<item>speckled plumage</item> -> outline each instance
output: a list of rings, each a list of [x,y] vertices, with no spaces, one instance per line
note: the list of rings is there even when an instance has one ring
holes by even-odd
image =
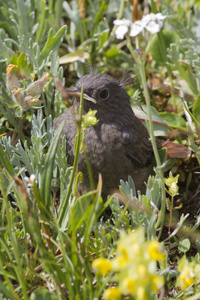
[[[83,76],[76,84],[75,87],[80,93],[82,84],[84,87],[84,93],[93,98],[98,102],[96,104],[84,99],[84,114],[90,109],[97,110],[96,116],[99,121],[96,125],[85,130],[85,143],[87,152],[92,169],[95,184],[97,184],[98,178],[98,174],[101,173],[103,180],[103,195],[110,194],[118,188],[120,183],[120,179],[127,180],[129,174],[133,178],[136,188],[140,190],[144,190],[144,183],[149,176],[153,154],[152,147],[147,129],[135,115],[130,105],[130,98],[119,81],[107,75],[95,73]],[[74,108],[79,103],[75,100],[72,107],[68,109],[55,120],[54,127],[56,130],[62,121],[66,120],[65,126],[62,135],[65,135],[67,144],[67,152],[69,163],[72,164],[74,157],[74,145],[76,130]],[[79,155],[78,168],[83,173],[84,181],[85,188],[90,189],[86,163],[83,152]]]

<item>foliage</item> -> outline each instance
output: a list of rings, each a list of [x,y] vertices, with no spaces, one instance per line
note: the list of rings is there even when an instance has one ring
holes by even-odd
[[[162,299],[169,296],[173,299],[197,299],[199,295],[199,229],[200,218],[198,214],[200,151],[199,147],[200,95],[199,24],[200,6],[199,1],[151,1],[150,9],[155,15],[159,12],[166,16],[157,33],[152,36],[147,28],[151,23],[140,25],[144,27],[136,37],[129,37],[129,27],[120,42],[114,37],[118,25],[113,25],[113,20],[125,18],[130,21],[133,13],[131,3],[122,0],[68,1],[44,1],[0,0],[0,196],[0,299],[97,299],[120,299],[122,293],[129,299],[146,299],[146,293],[155,299]],[[98,185],[86,193],[79,193],[82,176],[77,170],[79,152],[84,150],[84,129],[97,123],[94,110],[83,117],[81,107],[78,113],[74,165],[69,167],[66,156],[66,143],[60,137],[64,124],[54,133],[53,121],[66,107],[63,95],[55,83],[57,79],[61,86],[74,84],[76,80],[88,72],[88,64],[99,71],[118,77],[125,71],[130,71],[129,78],[135,76],[134,85],[126,89],[129,95],[142,104],[138,107],[134,102],[133,109],[138,117],[147,124],[154,147],[156,160],[144,194],[137,193],[131,176],[126,182],[121,181],[118,193],[103,199],[101,194],[102,180],[100,175]],[[157,153],[154,135],[166,138],[171,135],[176,142],[192,148],[192,157],[168,161],[165,150]],[[140,248],[140,252],[130,259],[125,267],[115,263],[118,258],[132,251],[130,247]],[[150,245],[160,257],[154,258],[149,254]],[[138,285],[139,275],[145,270],[147,276]],[[143,6],[138,4],[138,12],[143,13]],[[103,277],[93,270],[100,268]],[[134,269],[134,278],[127,275]],[[153,289],[152,279],[156,285]],[[160,253],[160,242],[163,248]],[[114,270],[111,262],[116,265]],[[135,282],[138,287],[133,289]]]

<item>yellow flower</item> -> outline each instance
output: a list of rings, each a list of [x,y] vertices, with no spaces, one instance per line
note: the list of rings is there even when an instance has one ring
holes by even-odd
[[[103,296],[105,300],[112,300],[119,299],[121,295],[121,294],[120,290],[116,287],[112,287],[114,288],[109,288],[105,291]]]
[[[157,275],[154,275],[152,279],[152,290],[156,292],[164,285],[164,280],[161,276]]]
[[[119,253],[119,256],[117,258],[118,263],[121,265],[125,264],[128,260],[129,258],[127,250],[124,246],[120,245],[119,245],[117,249]]]
[[[145,288],[143,286],[139,286],[136,293],[136,300],[147,300],[147,297],[145,292]]]
[[[108,259],[102,258],[97,258],[99,259],[95,259],[92,264],[92,267],[98,271],[103,275],[107,275],[110,270],[111,272],[112,267],[111,263]]]
[[[183,269],[179,277],[180,281],[180,287],[182,290],[186,290],[190,285],[194,284],[195,281],[193,272],[188,268],[187,267]]]
[[[84,128],[86,128],[96,125],[98,122],[98,120],[95,115],[96,115],[97,111],[98,110],[92,110],[90,109],[87,114],[83,117],[83,124]]]
[[[151,241],[148,246],[148,251],[151,258],[155,260],[164,260],[164,256],[161,250],[161,246],[159,242],[155,240],[153,241]]]
[[[115,258],[108,260],[101,257],[93,262],[93,268],[97,269],[102,274],[106,275],[111,269],[113,272],[113,279],[118,285],[117,287],[109,288],[104,292],[104,299],[117,299],[121,296],[133,296],[137,300],[147,300],[149,295],[149,288],[154,293],[158,292],[160,288],[164,285],[164,279],[160,275],[156,274],[157,270],[157,261],[165,259],[162,250],[162,246],[157,240],[147,241],[145,239],[144,228],[139,228],[133,232],[126,234],[123,232],[119,241]]]
[[[179,188],[177,184],[178,183],[178,179],[179,175],[178,175],[174,177],[171,171],[170,170],[169,177],[165,179],[165,183],[169,189],[169,193],[173,196],[178,195]]]
[[[124,278],[120,287],[121,290],[123,294],[129,294],[133,295],[135,292],[136,287],[135,282],[131,277],[128,276]]]
[[[145,265],[141,264],[139,264],[137,268],[137,270],[139,281],[140,281],[144,284],[145,283],[147,283],[148,277],[148,275],[147,270]]]

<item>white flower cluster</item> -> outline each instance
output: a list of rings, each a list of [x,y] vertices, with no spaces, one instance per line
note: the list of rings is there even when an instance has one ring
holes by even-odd
[[[126,33],[130,30],[129,35],[130,37],[134,37],[145,30],[145,29],[152,34],[159,32],[163,25],[163,20],[167,17],[159,13],[155,14],[151,13],[142,17],[142,19],[137,21],[133,23],[130,21],[126,19],[118,20],[114,20],[113,24],[118,26],[115,32],[116,38],[119,39],[123,39]]]

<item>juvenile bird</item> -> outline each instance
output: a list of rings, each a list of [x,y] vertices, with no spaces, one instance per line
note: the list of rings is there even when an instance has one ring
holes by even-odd
[[[153,152],[147,129],[135,115],[130,104],[130,97],[126,92],[121,82],[108,75],[93,73],[84,76],[78,81],[73,89],[68,89],[68,94],[80,98],[81,88],[83,84],[85,97],[84,102],[83,113],[86,114],[90,109],[97,110],[96,116],[99,121],[95,126],[90,127],[85,130],[85,141],[86,149],[93,175],[94,183],[97,184],[99,172],[103,179],[103,187],[102,191],[104,195],[110,194],[118,188],[120,183],[120,179],[127,181],[129,174],[133,179],[137,190],[144,191],[145,186],[144,183],[147,180],[150,173],[153,156]],[[74,156],[74,146],[76,133],[76,129],[74,108],[78,106],[79,102],[75,99],[72,107],[68,109],[55,120],[54,129],[57,129],[63,120],[66,120],[65,126],[62,133],[66,138],[67,148],[67,153],[69,164],[73,164]],[[84,153],[81,153],[78,161],[78,168],[83,174],[83,183],[87,190],[90,188],[89,178]],[[95,100],[91,102],[91,97]]]

